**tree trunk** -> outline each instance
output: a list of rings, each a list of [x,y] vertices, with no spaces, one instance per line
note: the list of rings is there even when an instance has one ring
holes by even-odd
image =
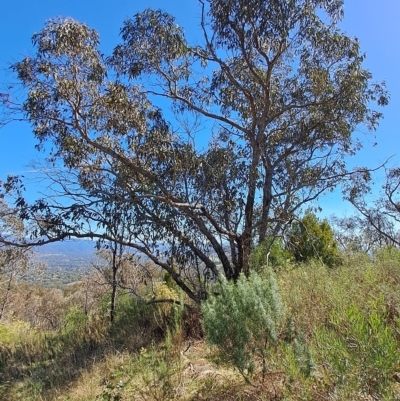
[[[112,264],[112,274],[113,272],[112,279],[112,292],[111,296],[110,317],[110,322],[113,323],[115,315],[115,303],[117,288],[117,282],[116,278],[118,267],[117,263],[116,262],[116,249],[113,249]]]

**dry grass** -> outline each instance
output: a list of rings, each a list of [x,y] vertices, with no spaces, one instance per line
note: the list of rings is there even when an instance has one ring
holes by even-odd
[[[281,399],[284,385],[284,373],[268,374],[265,381],[254,386],[246,384],[236,371],[226,366],[219,366],[210,361],[214,355],[213,351],[202,341],[197,341],[193,343],[185,343],[180,355],[178,363],[180,367],[169,379],[174,389],[168,394],[163,393],[157,386],[163,385],[155,381],[149,385],[144,376],[146,374],[138,361],[138,356],[127,353],[110,356],[103,362],[94,364],[92,368],[84,371],[78,379],[72,383],[62,395],[58,395],[54,392],[43,399],[78,401],[102,399],[103,395],[107,393],[110,397],[118,395],[124,400],[142,401],[159,400],[203,401],[224,400],[240,401],[242,400],[261,401]],[[108,384],[110,392],[105,391]],[[118,383],[124,384],[118,389]]]
[[[221,363],[217,352],[200,339],[201,331],[197,312],[184,315],[183,322],[169,317],[169,329],[157,319],[150,319],[148,311],[126,301],[123,305],[126,315],[122,313],[113,330],[101,319],[85,320],[79,313],[70,315],[70,328],[58,333],[31,329],[26,323],[16,322],[0,326],[0,399],[8,400],[73,401],[117,400],[158,401],[211,401],[222,400],[241,401],[360,400],[400,400],[400,256],[387,253],[372,261],[365,257],[349,255],[345,266],[332,271],[316,263],[280,272],[278,278],[286,308],[296,323],[295,331],[304,333],[315,362],[315,369],[310,377],[303,374],[295,350],[285,342],[270,350],[268,372],[264,380],[255,374],[248,385],[235,369]]]

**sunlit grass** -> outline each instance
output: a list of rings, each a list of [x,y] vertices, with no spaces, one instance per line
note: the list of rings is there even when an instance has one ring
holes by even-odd
[[[347,255],[346,262],[342,267],[331,270],[314,261],[303,266],[293,266],[279,272],[277,278],[287,313],[291,318],[291,330],[304,337],[305,349],[299,344],[282,342],[268,349],[268,371],[263,380],[261,375],[256,374],[249,385],[234,368],[222,362],[215,350],[207,346],[202,340],[185,338],[180,311],[167,317],[164,312],[126,298],[121,299],[118,317],[112,329],[106,315],[85,315],[81,310],[72,308],[64,315],[62,328],[57,331],[44,331],[33,328],[23,322],[9,322],[0,325],[0,399],[14,400],[67,400],[71,401],[102,400],[288,400],[400,400],[399,380],[400,376],[400,260],[398,252],[384,251],[372,259],[365,255]],[[307,366],[311,360],[314,366]]]

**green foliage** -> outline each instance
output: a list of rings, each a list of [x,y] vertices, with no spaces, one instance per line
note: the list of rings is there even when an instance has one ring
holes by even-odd
[[[330,380],[336,383],[337,387],[343,391],[346,387],[377,397],[384,395],[389,391],[393,373],[396,369],[399,361],[395,329],[389,326],[386,320],[387,314],[382,308],[382,298],[378,300],[369,305],[368,312],[362,310],[359,306],[352,304],[342,310],[336,308],[331,314],[328,327],[319,327],[316,333],[316,342],[321,347],[320,354],[321,358],[329,361],[331,368],[329,372]]]
[[[394,380],[398,373],[398,350],[400,345],[398,332],[400,325],[399,315],[400,307],[400,266],[395,251],[382,251],[385,257],[379,260],[376,256],[374,261],[362,254],[351,253],[346,259],[346,264],[335,269],[330,269],[320,263],[313,261],[296,269],[282,271],[279,277],[283,296],[290,312],[306,334],[316,367],[315,380],[303,379],[296,362],[292,357],[292,349],[287,350],[284,360],[287,366],[286,371],[293,383],[288,390],[288,400],[321,399],[320,394],[326,394],[326,398],[349,400],[375,399],[394,400],[400,398]]]
[[[141,347],[137,360],[142,382],[139,386],[135,388],[135,392],[142,395],[146,399],[161,401],[172,399],[176,399],[181,386],[182,374],[182,358],[181,351],[183,338],[182,333],[182,314],[183,310],[179,305],[174,305],[171,309],[172,322],[167,327],[164,341],[161,347],[156,344],[153,339],[148,348]]]
[[[176,390],[175,376],[181,367],[180,364],[180,356],[176,353],[171,341],[170,335],[168,334],[164,347],[160,350],[153,343],[149,349],[141,349],[137,364],[140,366],[142,379],[144,383],[145,387],[137,390],[143,393],[147,392],[151,394],[151,399],[159,401],[174,398],[173,396]]]
[[[48,174],[49,168],[40,168],[54,184],[47,188],[63,188],[56,197],[46,194],[32,205],[24,200],[18,180],[9,179],[5,188],[17,196],[18,213],[30,222],[28,237],[39,242],[76,236],[119,242],[157,262],[192,300],[199,303],[204,299],[204,276],[219,273],[213,254],[217,256],[225,278],[236,280],[240,273],[249,274],[251,242],[257,229],[260,243],[267,237],[266,229],[269,224],[274,234],[281,235],[285,224],[305,204],[338,185],[349,174],[344,158],[354,154],[360,147],[354,132],[360,124],[373,131],[382,116],[380,112],[370,109],[371,104],[385,105],[389,101],[384,84],[371,83],[371,73],[363,68],[364,56],[357,39],[348,36],[338,28],[343,15],[343,0],[296,0],[285,2],[274,0],[210,0],[198,2],[200,37],[189,43],[182,28],[171,15],[161,11],[146,10],[125,21],[121,30],[121,41],[108,56],[100,52],[99,34],[88,26],[68,18],[51,20],[32,38],[35,51],[11,67],[23,89],[20,107],[14,102],[4,102],[4,107],[11,106],[10,115],[22,115],[31,125],[39,147],[52,149],[46,162],[66,167],[57,174]],[[337,264],[336,254],[313,239],[312,251],[304,247],[299,253],[301,261],[316,256],[329,265]],[[108,228],[115,212],[121,213],[124,232],[115,235]],[[193,135],[205,120],[215,127],[206,149],[203,132]],[[185,277],[182,273],[195,268],[198,274]],[[324,237],[330,231],[323,224],[318,226]],[[171,120],[166,122],[161,109],[173,111],[165,113]],[[160,242],[163,246],[163,255],[160,259]]]
[[[336,241],[334,237],[334,233],[327,220],[320,221],[314,213],[307,212],[302,219],[292,224],[288,234],[288,248],[297,262],[304,262],[313,259],[317,259],[321,261],[329,267],[338,266],[341,262],[341,255]]]
[[[88,316],[84,312],[83,310],[73,305],[68,311],[64,319],[63,327],[60,334],[66,337],[70,336],[72,337],[76,336],[84,331],[87,324],[88,324],[89,320]]]
[[[279,333],[284,313],[282,302],[274,275],[271,269],[267,269],[263,276],[253,272],[248,279],[241,274],[236,283],[229,282],[222,277],[214,289],[214,293],[202,305],[204,330],[209,343],[217,346],[223,359],[234,365],[246,379],[255,371],[261,357],[263,374],[267,373],[266,358],[269,348],[277,343]]]
[[[259,272],[263,267],[267,266],[271,266],[275,270],[278,268],[287,266],[292,257],[292,255],[286,250],[285,250],[283,242],[281,238],[276,238],[274,239],[268,238],[254,248],[251,254],[250,261],[251,269]]]
[[[115,385],[114,384],[110,382],[105,385],[101,394],[96,397],[96,400],[111,401],[118,401],[122,400],[122,395],[121,397],[120,391],[123,387],[123,383],[121,382]]]
[[[285,349],[285,353],[283,362],[287,373],[290,378],[293,378],[297,376],[310,377],[313,372],[315,371],[316,367],[312,353],[305,336],[303,332],[298,332],[295,337],[292,338],[289,344],[285,344],[284,351]]]
[[[382,264],[388,267],[390,265],[399,267],[400,265],[400,250],[399,248],[391,247],[387,246],[389,247],[384,247],[379,249],[374,252],[374,259],[378,262],[376,263]]]
[[[128,327],[132,325],[137,325],[148,324],[153,312],[153,308],[143,301],[129,294],[121,294],[116,307],[116,314],[114,323],[112,324],[116,326],[116,331],[123,329],[124,327]]]
[[[8,324],[0,324],[0,342],[2,345],[15,343],[21,341],[25,337],[26,339],[26,333],[30,331],[30,326],[28,323],[21,321],[15,321]]]
[[[166,322],[163,316],[158,313],[157,307],[153,305],[149,305],[144,301],[137,298],[129,294],[121,294],[119,298],[116,306],[114,322],[109,328],[108,333],[114,344],[119,348],[124,346],[133,349],[138,349],[148,344],[155,339],[159,340],[166,329]],[[107,316],[107,311],[105,311],[104,316]],[[107,300],[109,301],[109,296]]]

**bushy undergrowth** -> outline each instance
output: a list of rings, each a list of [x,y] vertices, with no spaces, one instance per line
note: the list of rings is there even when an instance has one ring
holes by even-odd
[[[398,362],[397,343],[395,336],[395,330],[387,324],[385,312],[381,303],[372,303],[369,307],[369,312],[365,313],[357,305],[351,304],[343,310],[332,309],[328,327],[318,327],[315,332],[315,344],[320,350],[320,361],[329,361],[329,365],[323,365],[322,372],[330,386],[334,387],[336,392],[350,397],[354,393],[363,393],[379,399],[384,395],[390,394],[390,387],[393,375],[396,370]]]
[[[308,376],[312,373],[313,367],[312,355],[303,334],[296,329],[293,319],[286,313],[274,273],[271,268],[265,268],[263,274],[252,273],[248,279],[242,274],[236,282],[227,282],[224,278],[213,288],[214,294],[202,305],[204,330],[209,343],[217,347],[221,360],[229,363],[238,369],[247,382],[256,373],[261,372],[261,380],[263,383],[268,372],[272,372],[273,359],[279,357],[279,350],[285,352],[291,359],[292,363],[300,374]]]
[[[266,370],[266,355],[268,347],[274,346],[277,342],[284,314],[281,296],[272,272],[269,268],[264,277],[256,273],[252,273],[249,278],[241,274],[236,283],[221,278],[218,284],[213,288],[214,294],[203,304],[202,309],[204,316],[203,320],[206,337],[210,343],[217,346],[223,358],[234,365],[244,377],[252,374],[257,366],[257,359],[262,360],[264,375]]]
[[[28,395],[40,388],[40,393],[52,393],[52,390],[58,390],[78,377],[83,369],[89,369],[95,361],[102,361],[105,356],[127,351],[136,352],[141,348],[161,340],[167,324],[159,319],[160,314],[154,306],[149,305],[130,296],[120,296],[114,324],[110,325],[108,317],[107,302],[100,304],[98,313],[85,314],[82,309],[74,306],[69,308],[61,319],[61,328],[55,331],[46,331],[30,327],[29,323],[19,322],[11,322],[0,326],[0,399],[19,399],[29,399]]]
[[[161,307],[157,304],[149,305],[127,294],[119,296],[114,324],[109,323],[108,298],[103,298],[86,314],[84,308],[69,306],[57,319],[59,327],[55,330],[43,329],[41,325],[36,328],[25,322],[14,320],[0,325],[0,399],[47,400],[155,400],[292,400],[400,400],[399,370],[400,328],[400,252],[394,249],[386,249],[375,253],[372,257],[364,254],[344,254],[342,267],[330,269],[317,262],[282,269],[274,274],[268,269],[240,278],[236,284],[221,282],[203,308],[207,339],[220,347],[218,353],[197,338],[188,340],[185,333],[193,333],[192,327],[198,324],[198,311],[171,304]],[[234,366],[250,379],[251,385],[245,383]],[[263,372],[264,381],[260,380],[257,372]],[[225,365],[213,363],[225,359]]]
[[[320,399],[322,393],[334,400],[351,400],[380,399],[391,400],[400,399],[400,393],[396,382],[399,366],[399,349],[400,345],[399,328],[399,317],[400,265],[396,258],[391,258],[387,251],[383,251],[385,263],[375,257],[375,261],[364,255],[347,255],[347,264],[338,269],[329,270],[321,264],[314,262],[281,274],[280,281],[284,299],[296,321],[306,333],[316,364],[315,378],[311,384],[294,374],[288,387],[289,399]]]

